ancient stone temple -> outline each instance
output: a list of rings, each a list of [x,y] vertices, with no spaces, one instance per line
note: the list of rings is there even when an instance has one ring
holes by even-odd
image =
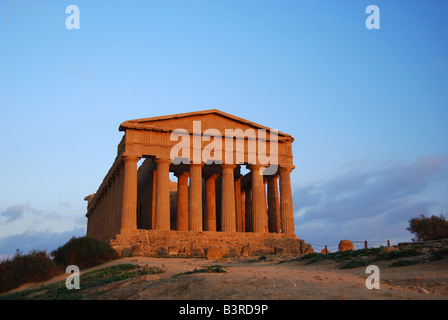
[[[276,253],[302,253],[310,248],[294,234],[293,207],[290,174],[294,167],[291,145],[294,139],[289,135],[214,109],[203,111],[125,121],[118,128],[125,133],[118,147],[115,160],[96,193],[85,197],[88,202],[87,219],[87,235],[109,241],[122,255],[173,256],[231,256]]]

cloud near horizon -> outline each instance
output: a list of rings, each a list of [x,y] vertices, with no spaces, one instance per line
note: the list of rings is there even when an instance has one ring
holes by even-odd
[[[5,237],[0,239],[0,260],[4,257],[9,257],[16,253],[17,250],[23,253],[27,253],[32,250],[44,250],[49,253],[64,244],[73,237],[85,236],[85,228],[79,227],[69,231],[61,232],[57,232],[50,230],[39,232],[29,231]]]
[[[22,204],[18,204],[12,206],[1,212],[0,211],[0,216],[4,219],[6,223],[22,218],[26,209],[26,206]]]
[[[29,204],[17,204],[0,211],[0,259],[13,255],[18,250],[21,252],[26,253],[33,249],[51,251],[62,245],[72,237],[85,235],[86,225],[86,220],[83,214],[79,215],[77,210],[66,202],[62,202],[55,205],[55,209],[44,210],[35,208]]]
[[[439,155],[423,157],[412,163],[397,162],[373,163],[354,162],[341,169],[342,173],[337,176],[293,189],[296,233],[298,237],[313,245],[315,250],[324,245],[336,245],[341,240],[346,239],[354,241],[363,240],[382,242],[389,240],[394,244],[403,241],[410,241],[412,235],[406,228],[410,219],[421,214],[430,215],[448,211],[448,157]],[[75,207],[72,215],[68,214],[69,203],[62,202],[56,205],[57,210],[39,210],[27,204],[17,204],[0,211],[0,257],[14,254],[17,249],[24,252],[35,249],[47,250],[51,251],[62,245],[72,237],[85,235],[86,220]]]
[[[412,235],[406,228],[410,219],[421,214],[429,215],[438,214],[448,208],[448,202],[446,196],[448,181],[448,157],[440,155],[423,157],[412,163],[403,162],[371,164],[367,163],[351,164],[346,172],[328,180],[313,183],[293,190],[293,198],[295,209],[295,216],[296,234],[307,242],[321,245],[328,244],[335,244],[344,239],[352,240],[385,241],[409,241]]]

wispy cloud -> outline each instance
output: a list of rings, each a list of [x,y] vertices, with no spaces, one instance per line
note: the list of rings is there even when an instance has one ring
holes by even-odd
[[[36,219],[45,220],[57,220],[62,218],[61,214],[55,210],[46,210],[38,209],[34,207],[29,204],[15,204],[1,211],[0,212],[0,220],[4,223],[9,223],[18,220],[36,221]],[[66,205],[57,205],[60,207],[66,207]]]
[[[14,205],[0,212],[0,217],[3,218],[6,223],[9,222],[22,218],[26,209],[25,205],[19,204],[18,205]]]
[[[72,236],[85,235],[86,219],[84,215],[79,213],[79,209],[66,202],[56,203],[54,208],[48,209],[39,209],[29,204],[16,204],[8,207],[0,211],[0,255],[8,255],[12,254],[18,249],[24,252],[34,249],[49,250],[55,249],[54,244],[62,245],[61,240],[67,241]]]
[[[375,164],[353,162],[344,173],[327,181],[318,182],[299,188],[294,192],[295,220],[298,237],[318,242],[337,242],[343,239],[391,240],[398,239],[406,240],[410,235],[406,228],[409,219],[421,214],[438,213],[448,206],[447,198],[441,198],[434,185],[443,185],[448,186],[448,157],[437,155],[423,157],[412,163],[403,162]],[[437,213],[431,210],[439,210]]]
[[[0,239],[0,255],[6,257],[12,255],[18,250],[21,252],[26,253],[32,250],[45,250],[49,253],[66,243],[70,238],[74,237],[85,236],[85,228],[79,227],[69,231],[61,232],[56,232],[49,230],[41,232],[25,232],[5,237]]]

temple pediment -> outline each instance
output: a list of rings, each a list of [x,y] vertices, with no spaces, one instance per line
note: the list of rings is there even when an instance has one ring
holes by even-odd
[[[198,128],[197,123],[195,128],[193,128],[195,121],[200,121],[200,125],[201,135],[206,130],[211,129],[215,129],[224,134],[227,129],[233,130],[240,129],[244,131],[248,129],[269,131],[271,128],[235,116],[216,109],[208,110],[155,117],[130,120],[123,122],[120,126],[119,130],[124,131],[128,129],[141,130],[163,131],[167,131],[171,132],[177,129],[184,129],[191,133]],[[279,138],[294,139],[290,135],[277,131]]]

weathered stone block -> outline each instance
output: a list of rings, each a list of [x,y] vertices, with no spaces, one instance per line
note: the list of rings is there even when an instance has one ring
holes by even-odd
[[[284,249],[280,247],[274,247],[274,254],[281,254],[283,253]]]
[[[124,248],[121,251],[121,256],[124,257],[131,257],[132,255],[132,248],[128,247]]]
[[[168,255],[171,256],[177,256],[179,253],[179,248],[176,246],[169,246],[168,249]]]
[[[158,247],[157,250],[157,255],[162,257],[166,257],[168,254],[167,250],[163,247]]]
[[[250,250],[249,245],[246,245],[242,247],[240,251],[240,256],[249,256],[250,252]]]
[[[221,249],[223,248],[213,247],[207,247],[205,250],[205,255],[207,259],[219,259],[223,257],[224,253],[225,252]]]
[[[223,257],[244,256],[274,254],[298,254],[312,251],[311,246],[306,244],[294,235],[290,235],[271,233],[267,234],[230,232],[182,231],[138,230],[139,232],[124,233],[119,235],[114,239],[110,240],[110,244],[124,256],[137,255],[153,256],[156,257],[175,256],[206,257],[207,253],[205,249],[215,247],[221,249]]]
[[[271,253],[273,253],[266,249],[262,248],[258,248],[254,250],[253,254],[256,256],[260,256],[267,255]]]
[[[132,252],[132,256],[143,256],[143,254],[142,249],[140,245],[133,245],[131,250]]]

